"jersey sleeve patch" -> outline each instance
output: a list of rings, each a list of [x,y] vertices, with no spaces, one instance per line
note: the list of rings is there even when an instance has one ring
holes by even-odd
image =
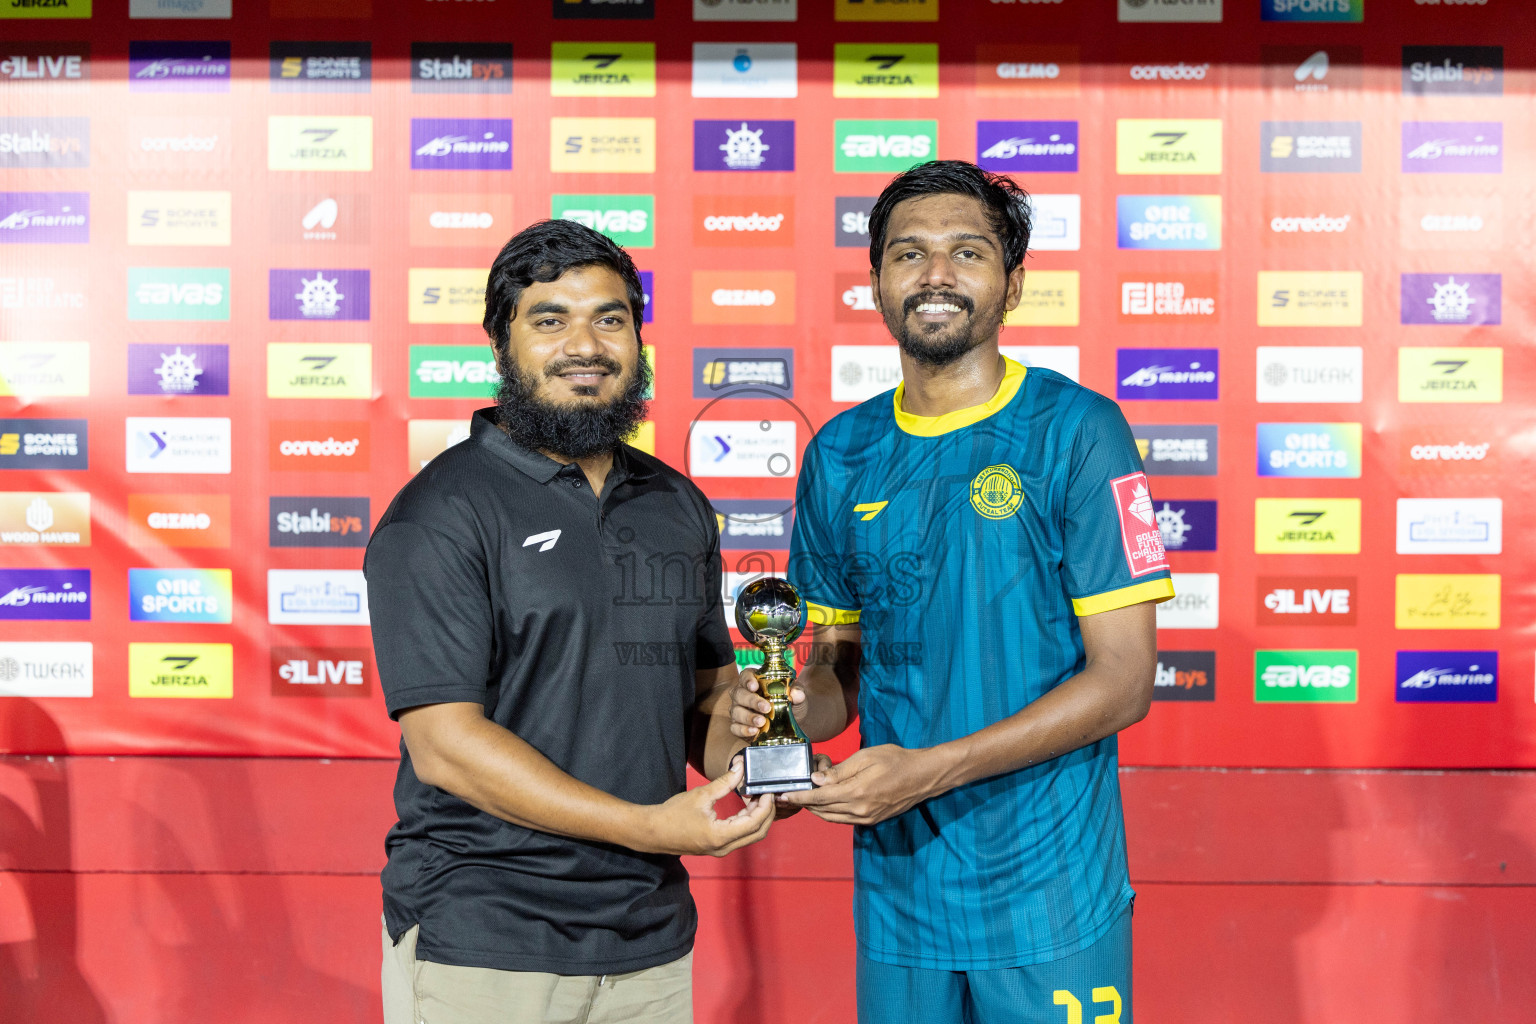
[[[1134,578],[1168,568],[1165,549],[1156,520],[1146,476],[1143,472],[1135,472],[1110,481],[1111,495],[1116,507],[1125,556],[1130,574]]]

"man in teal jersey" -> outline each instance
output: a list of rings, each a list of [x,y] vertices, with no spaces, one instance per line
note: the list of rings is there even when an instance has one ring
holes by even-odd
[[[1030,225],[1026,194],[1010,180],[954,160],[916,166],[889,184],[870,215],[874,299],[901,350],[904,384],[832,419],[807,446],[800,475],[789,573],[810,606],[813,655],[800,674],[795,714],[813,742],[833,738],[859,713],[862,748],[836,767],[821,758],[815,789],[782,798],[829,821],[854,825],[859,1018],[862,1024],[956,1021],[1131,1024],[1129,884],[1117,773],[1117,732],[1148,714],[1156,666],[1155,605],[1174,593],[1134,437],[1115,403],[1050,370],[1024,367],[999,355],[1003,316],[1020,302]],[[764,724],[769,708],[751,680],[733,691],[732,731],[748,739]]]

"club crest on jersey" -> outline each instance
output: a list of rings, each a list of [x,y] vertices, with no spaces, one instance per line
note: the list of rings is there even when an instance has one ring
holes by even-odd
[[[1110,481],[1112,496],[1117,511],[1125,554],[1131,575],[1136,577],[1167,568],[1166,552],[1152,503],[1146,476],[1140,471]]]
[[[1020,479],[1014,468],[1006,464],[1000,464],[983,468],[970,483],[970,501],[974,509],[982,516],[993,519],[1002,519],[1010,516],[1021,506],[1023,494]]]

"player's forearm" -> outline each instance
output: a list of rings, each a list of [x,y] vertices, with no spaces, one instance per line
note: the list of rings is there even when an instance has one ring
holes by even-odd
[[[846,668],[840,678],[838,666],[830,658],[824,663],[815,662],[813,654],[813,661],[799,672],[796,683],[806,695],[806,701],[798,707],[796,718],[802,730],[811,742],[816,743],[833,739],[846,729],[853,716],[845,690]]]
[[[520,737],[482,717],[466,715],[453,723],[451,730],[408,730],[407,744],[418,779],[448,792],[484,812],[524,827],[575,838],[611,843],[633,849],[646,848],[650,809],[621,799],[573,778]]]
[[[927,765],[928,796],[937,795],[971,782],[1041,763],[1103,739],[1145,718],[1149,705],[1155,661],[1142,672],[1139,666],[1107,664],[1092,665],[1013,715],[979,731],[920,752]]]

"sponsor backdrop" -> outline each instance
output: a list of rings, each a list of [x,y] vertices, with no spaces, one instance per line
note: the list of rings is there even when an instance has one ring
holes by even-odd
[[[872,301],[865,250],[871,201],[891,174],[930,157],[965,158],[1013,175],[1034,194],[1035,232],[1023,299],[1002,336],[1011,357],[1060,371],[1121,402],[1142,452],[1180,596],[1159,609],[1158,705],[1123,741],[1127,763],[1272,766],[1536,766],[1532,559],[1513,539],[1533,529],[1533,380],[1530,261],[1518,248],[1532,228],[1529,33],[1516,31],[1514,0],[1444,5],[1430,0],[835,0],[550,0],[481,4],[347,0],[5,0],[0,87],[0,696],[33,702],[53,725],[5,732],[8,753],[392,756],[397,733],[383,714],[370,648],[361,560],[369,530],[410,474],[467,433],[467,416],[493,393],[497,375],[480,328],[486,267],[509,234],[542,217],[572,218],[622,242],[646,273],[645,340],[656,378],[652,416],[636,442],[696,478],[721,514],[727,591],[785,564],[799,456],[817,426],[898,383],[901,368]]]

